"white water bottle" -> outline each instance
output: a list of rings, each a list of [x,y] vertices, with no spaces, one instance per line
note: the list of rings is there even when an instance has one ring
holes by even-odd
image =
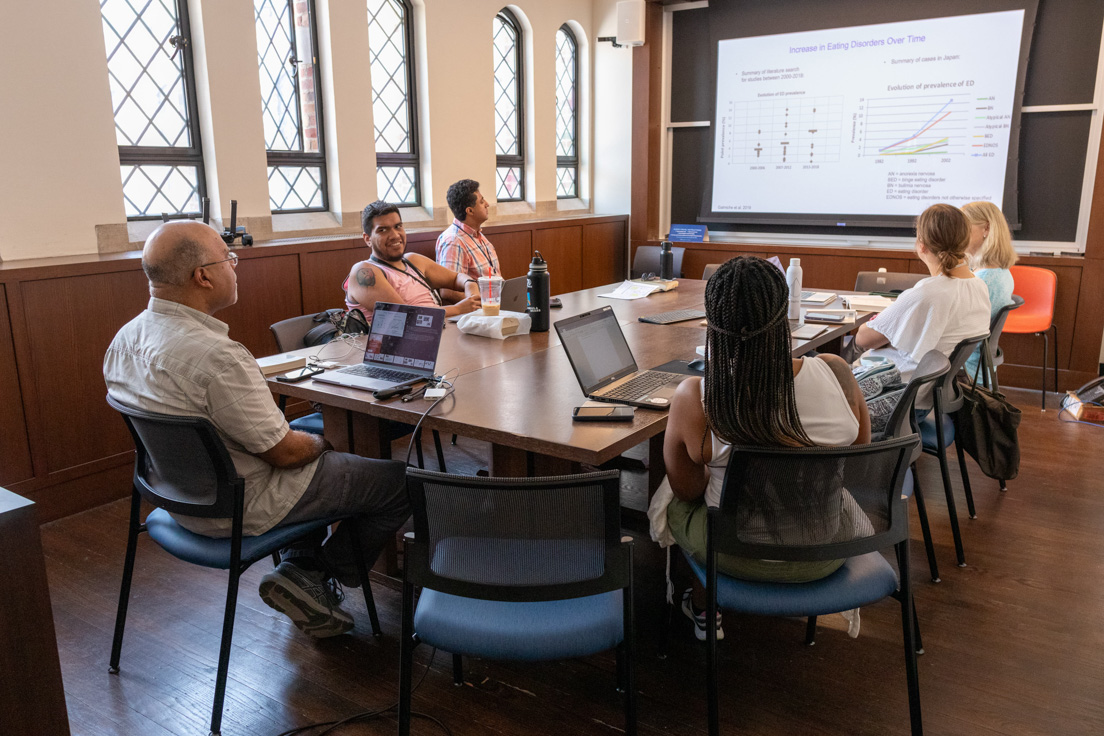
[[[799,258],[791,258],[789,266],[786,272],[786,279],[789,290],[789,298],[788,319],[798,321],[799,325],[803,324],[801,308],[801,298],[803,274]]]

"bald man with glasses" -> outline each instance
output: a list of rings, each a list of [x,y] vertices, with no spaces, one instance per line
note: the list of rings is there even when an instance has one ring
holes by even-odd
[[[162,414],[204,417],[215,426],[245,484],[244,535],[259,535],[281,525],[348,514],[358,514],[361,545],[369,565],[410,515],[405,490],[405,464],[335,452],[321,436],[292,430],[272,398],[258,364],[245,347],[229,338],[229,327],[213,315],[237,302],[237,257],[212,228],[197,222],[173,221],[162,225],[146,240],[142,261],[152,295],[147,308],[118,332],[104,357],[104,376],[111,397],[128,406]],[[353,629],[353,618],[340,607],[342,596],[333,579],[353,588],[359,584],[350,529],[342,524],[325,540],[313,538],[281,552],[282,562],[262,579],[259,594],[268,605],[287,616],[301,631],[315,638],[335,636]],[[192,532],[213,537],[229,537],[230,521],[174,515],[175,521]]]

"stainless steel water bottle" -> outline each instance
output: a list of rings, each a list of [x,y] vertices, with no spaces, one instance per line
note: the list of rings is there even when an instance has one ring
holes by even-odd
[[[547,265],[539,251],[535,251],[527,277],[527,311],[532,320],[531,331],[538,332],[545,332],[549,330],[550,324],[549,306],[550,298],[550,278]]]

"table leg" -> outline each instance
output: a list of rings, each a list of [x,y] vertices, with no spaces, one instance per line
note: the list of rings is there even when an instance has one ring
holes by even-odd
[[[369,415],[354,413],[350,413],[349,418],[352,451],[359,455],[366,457],[384,459],[391,459],[391,436],[387,420],[379,419]]]
[[[350,413],[345,409],[324,405],[322,409],[324,432],[324,436],[337,452],[352,452],[352,441],[349,422]]]
[[[649,456],[648,471],[648,500],[650,505],[652,497],[662,481],[666,473],[663,449],[665,433],[662,432],[649,438],[648,452]]]
[[[501,477],[528,477],[528,463],[526,451],[519,449],[497,444],[491,444],[491,463],[490,472],[492,476]]]

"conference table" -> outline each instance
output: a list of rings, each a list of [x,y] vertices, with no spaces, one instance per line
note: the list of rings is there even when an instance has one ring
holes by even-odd
[[[455,389],[423,419],[421,427],[490,443],[489,470],[493,476],[516,477],[578,473],[581,464],[599,466],[641,443],[649,442],[649,494],[655,490],[664,475],[662,440],[669,412],[639,408],[631,422],[573,422],[572,409],[586,400],[554,329],[500,340],[464,334],[452,323],[445,325],[436,372],[447,376]],[[561,295],[562,308],[552,310],[552,322],[608,305],[613,309],[640,369],[653,368],[677,359],[689,361],[699,357],[694,349],[706,342],[706,330],[699,319],[667,325],[640,323],[637,317],[681,309],[703,309],[705,281],[680,279],[678,288],[635,300],[601,298],[615,288],[615,284]],[[371,392],[308,380],[300,383],[281,383],[270,377],[269,385],[274,393],[312,401],[322,406],[325,437],[338,450],[384,459],[391,456],[389,421],[416,424],[432,402],[420,399],[404,403],[398,398],[376,401]],[[811,340],[793,340],[792,354],[796,357],[813,350],[835,352],[844,335],[871,317],[870,313],[859,312],[854,323],[830,326]],[[299,351],[350,365],[361,361],[365,337],[341,354],[340,346]],[[823,308],[842,308],[840,300]]]

